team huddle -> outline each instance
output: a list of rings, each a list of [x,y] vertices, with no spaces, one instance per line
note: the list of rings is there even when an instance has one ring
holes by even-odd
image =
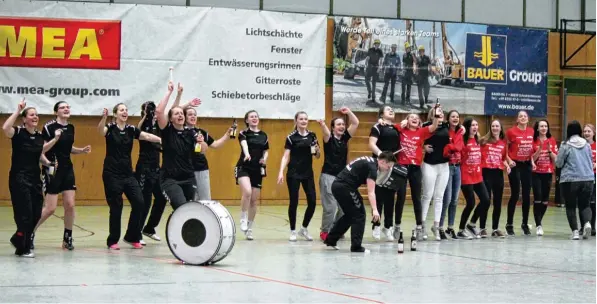
[[[427,240],[426,218],[433,200],[434,220],[431,230],[436,240],[486,238],[489,234],[486,223],[493,195],[491,237],[515,236],[513,221],[518,199],[522,191],[522,234],[531,235],[528,223],[533,190],[533,213],[538,236],[543,235],[542,220],[546,212],[552,179],[556,169],[561,170],[558,184],[562,191],[573,239],[595,235],[595,127],[587,124],[583,129],[576,120],[568,125],[566,137],[559,148],[551,135],[547,119],[538,120],[531,128],[527,112],[518,113],[517,125],[505,131],[499,121],[493,121],[489,132],[483,136],[478,135],[478,122],[470,117],[460,123],[459,113],[453,110],[445,114],[438,104],[429,111],[426,123],[416,114],[409,114],[405,120],[396,124],[392,108],[384,105],[379,112],[379,120],[371,129],[369,140],[370,155],[348,161],[348,144],[360,122],[348,107],[339,111],[348,117],[348,123],[341,117],[333,118],[329,130],[325,121],[318,121],[322,129],[324,162],[319,182],[323,211],[320,237],[326,245],[338,249],[337,242],[351,228],[351,252],[367,252],[362,243],[366,221],[366,211],[359,187],[366,184],[368,200],[372,208],[372,236],[379,241],[382,235],[391,242],[400,237],[402,216],[409,184],[416,222],[414,234],[418,240]],[[192,200],[211,200],[209,168],[205,152],[220,147],[237,136],[236,123],[218,139],[196,126],[199,98],[180,105],[183,88],[178,84],[176,99],[170,109],[166,109],[175,88],[169,81],[167,93],[159,103],[147,102],[142,105],[142,118],[137,127],[127,123],[129,110],[121,102],[112,109],[112,121],[107,123],[108,109],[104,109],[96,131],[107,140],[102,176],[106,200],[110,210],[107,248],[119,250],[124,193],[131,206],[127,229],[122,240],[134,248],[142,250],[145,236],[160,242],[156,230],[168,201],[175,209]],[[71,154],[90,153],[91,147],[74,147],[75,127],[69,123],[70,107],[64,100],[54,105],[56,118],[44,125],[41,132],[37,129],[39,120],[36,109],[26,106],[24,98],[3,125],[4,134],[12,140],[12,157],[9,185],[17,229],[10,240],[19,257],[34,257],[34,233],[55,211],[59,194],[63,195],[64,215],[63,249],[74,250],[72,230],[74,224],[76,183]],[[316,209],[316,191],[312,157],[320,158],[322,153],[316,134],[307,128],[309,121],[307,113],[301,111],[295,114],[295,128],[287,137],[277,179],[278,184],[286,182],[289,193],[290,242],[300,236],[311,242],[308,227]],[[233,172],[242,194],[241,203],[240,229],[248,240],[253,240],[253,225],[257,211],[257,202],[266,173],[269,145],[268,135],[259,128],[259,114],[252,110],[244,115],[245,129],[238,132],[240,155]],[[505,170],[509,176],[511,193],[507,211],[506,234],[499,229]],[[299,193],[301,184],[308,200],[300,230],[296,228]],[[454,227],[460,189],[466,202],[458,228]],[[131,155],[135,138],[140,142],[139,158],[133,171]],[[578,227],[576,212],[578,207],[582,227]],[[14,126],[19,115],[23,124]]]

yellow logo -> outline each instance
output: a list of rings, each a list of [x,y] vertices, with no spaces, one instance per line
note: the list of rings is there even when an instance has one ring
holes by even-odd
[[[482,65],[487,67],[493,64],[495,59],[497,60],[499,57],[497,53],[492,53],[491,40],[491,36],[482,36],[481,39],[482,37],[481,45],[482,43],[482,48],[481,52],[474,52],[474,57],[477,58],[481,58],[479,61]]]

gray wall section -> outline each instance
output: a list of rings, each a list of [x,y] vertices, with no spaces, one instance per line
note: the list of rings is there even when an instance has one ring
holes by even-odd
[[[432,0],[188,0],[191,6],[204,6],[277,11],[300,13],[307,13],[328,14],[332,6],[332,14],[338,16],[362,16],[376,18],[386,18],[419,19],[426,20],[521,26],[525,25],[525,18],[527,27],[554,29],[559,26],[559,19],[581,19],[583,9],[586,19],[595,18],[596,0],[585,0],[583,8],[583,0]],[[116,3],[152,4],[157,5],[186,5],[187,0],[111,0]],[[568,24],[568,28],[572,30],[581,30],[580,22]],[[110,2],[110,0],[67,0],[79,2]],[[585,23],[586,30],[595,31],[595,24]],[[523,6],[526,1],[526,19],[523,12]]]

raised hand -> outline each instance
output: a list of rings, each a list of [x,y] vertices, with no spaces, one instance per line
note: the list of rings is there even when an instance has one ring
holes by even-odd
[[[108,109],[106,108],[104,108],[102,112],[102,116],[105,117],[109,116],[108,115]]]
[[[340,113],[344,114],[348,114],[350,111],[351,110],[347,107],[341,107],[339,110]]]
[[[19,102],[18,107],[18,111],[23,111],[21,110],[25,109],[26,105],[25,98],[24,98]]]
[[[169,81],[168,84],[168,91],[171,92],[174,90],[174,85],[172,81]]]
[[[54,134],[56,139],[59,139],[62,133],[62,130],[61,129],[57,129]]]
[[[178,94],[182,94],[183,92],[183,86],[179,83],[178,82],[177,88],[177,92]]]
[[[189,102],[189,106],[196,107],[202,104],[201,100],[199,98],[195,98],[193,99]]]

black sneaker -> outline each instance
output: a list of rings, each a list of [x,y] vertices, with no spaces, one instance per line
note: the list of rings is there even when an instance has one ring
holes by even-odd
[[[464,230],[463,230],[459,232],[458,233],[457,235],[459,239],[465,239],[472,240],[473,238],[472,236],[468,235],[468,233]]]
[[[506,234],[509,236],[515,236],[515,233],[512,225],[506,225],[505,230],[506,228]]]
[[[34,242],[35,235],[33,232],[31,236],[30,250],[34,250],[35,249]]]
[[[439,229],[440,239],[442,240],[446,240],[448,239],[446,235],[446,233],[445,233],[443,228],[441,228]]]
[[[62,244],[63,249],[74,250],[73,242],[73,238],[72,237],[68,237],[63,239],[63,246]]]
[[[449,227],[446,231],[447,234],[453,239],[458,239],[458,237],[454,229],[450,228]]]
[[[596,236],[596,230],[594,229],[592,229],[591,234],[591,236]]]
[[[470,234],[473,238],[480,238],[480,236],[477,227],[470,224],[468,224],[467,223],[466,228]]]
[[[527,235],[531,235],[531,232],[528,225],[526,224],[522,224],[521,227],[522,231],[523,229],[523,234],[529,236]]]
[[[361,246],[362,247],[355,248],[351,247],[350,251],[353,252],[365,253],[369,253],[370,251],[367,249]]]

